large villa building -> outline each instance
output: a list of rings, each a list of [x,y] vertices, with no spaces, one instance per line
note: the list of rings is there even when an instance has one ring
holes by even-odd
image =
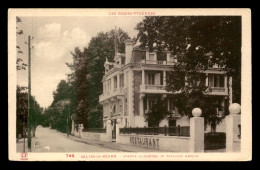
[[[189,119],[187,116],[181,117],[178,113],[178,108],[175,107],[173,103],[174,93],[165,90],[166,84],[166,78],[167,72],[171,71],[173,66],[177,62],[177,58],[168,51],[159,52],[155,51],[151,52],[147,49],[141,49],[137,47],[134,47],[132,39],[125,42],[125,54],[121,53],[117,53],[114,57],[114,62],[105,61],[104,65],[105,69],[105,74],[102,81],[103,83],[103,94],[99,96],[99,101],[103,106],[103,114],[104,128],[106,125],[106,121],[111,120],[115,124],[116,120],[120,118],[124,127],[148,127],[150,123],[145,120],[144,114],[148,112],[151,107],[156,101],[158,95],[167,101],[168,111],[172,111],[172,119],[166,118],[160,122],[159,126],[189,126]],[[232,90],[228,85],[228,78],[225,71],[218,68],[212,68],[203,72],[207,75],[206,81],[206,85],[213,89],[204,95],[212,95],[217,96],[216,104],[217,103],[216,111],[219,116],[222,116],[224,111],[224,106],[233,102],[229,101]],[[217,131],[224,131],[225,129],[224,121],[221,122],[224,122],[217,126]],[[206,131],[210,131],[210,129],[206,129]]]

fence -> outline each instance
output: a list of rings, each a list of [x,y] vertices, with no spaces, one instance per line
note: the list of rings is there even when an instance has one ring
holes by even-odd
[[[106,129],[102,128],[87,128],[89,129],[84,129],[81,131],[86,132],[99,133],[106,133]]]
[[[120,133],[123,134],[132,134],[149,135],[155,135],[164,134],[166,136],[190,136],[190,128],[189,126],[185,126],[181,127],[180,126],[172,127],[168,127],[164,126],[166,127],[151,127],[137,128],[139,127],[133,128],[120,128]]]
[[[205,148],[203,149],[208,150],[222,149],[226,148],[226,134],[222,132],[211,132],[209,133],[205,133],[204,136],[204,146]]]

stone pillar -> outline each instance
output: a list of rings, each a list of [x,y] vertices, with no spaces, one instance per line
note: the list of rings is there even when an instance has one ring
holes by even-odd
[[[241,112],[241,108],[239,104],[235,103],[234,103],[230,105],[229,109],[230,115],[226,116],[226,152],[239,152],[240,150],[240,140],[238,136],[239,134],[239,127],[237,126],[241,125],[241,116],[239,113]]]
[[[208,86],[208,73],[206,73],[206,81],[205,79],[206,83],[205,81],[206,84],[204,85]]]
[[[163,71],[163,85],[166,86],[166,71]]]
[[[120,128],[123,128],[122,120],[121,119],[117,119],[116,122],[116,142],[120,142],[120,134],[119,131],[120,133]]]
[[[79,132],[79,137],[81,138],[83,127],[84,129],[83,124],[79,124],[78,130]]]
[[[145,94],[140,94],[140,102],[139,106],[140,116],[143,116],[144,114],[144,106],[143,99],[145,96]]]
[[[129,81],[128,85],[129,83],[128,93],[129,97],[128,98],[128,104],[129,108],[128,106],[129,124],[132,128],[133,127],[135,126],[134,121],[134,75],[133,70],[129,70]]]
[[[197,108],[195,108],[192,110],[192,114],[194,117],[190,119],[190,134],[189,151],[192,152],[204,152],[204,118],[200,117],[202,113],[201,109]]]
[[[111,122],[112,124],[111,120],[107,120],[106,132],[107,142],[111,142],[112,140],[112,127]]]
[[[145,85],[145,70],[142,70],[142,85]]]
[[[224,78],[224,85],[225,91],[226,93],[228,89],[227,80],[227,75],[225,75]]]

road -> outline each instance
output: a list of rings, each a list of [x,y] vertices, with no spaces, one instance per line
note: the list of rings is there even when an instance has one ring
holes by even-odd
[[[66,137],[66,134],[61,133],[56,131],[56,130],[48,128],[44,128],[40,126],[36,129],[36,136],[35,141],[36,144],[33,150],[33,152],[120,152],[120,151],[102,147],[90,145],[85,143],[75,141],[71,139]]]

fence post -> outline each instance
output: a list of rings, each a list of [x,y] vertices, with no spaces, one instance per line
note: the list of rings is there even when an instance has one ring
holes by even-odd
[[[108,142],[112,141],[112,131],[111,120],[107,120],[106,133],[107,140]]]
[[[82,132],[82,131],[84,128],[83,124],[79,124],[79,138],[81,138]]]
[[[234,103],[230,105],[229,108],[230,115],[226,116],[226,152],[239,152],[240,150],[240,140],[238,135],[240,134],[239,131],[239,125],[241,125],[241,114],[238,113],[241,113],[241,108],[239,104],[235,103]]]
[[[122,128],[123,127],[121,119],[118,118],[116,121],[116,142],[120,143],[120,138],[121,140],[120,135],[120,128]]]
[[[180,136],[180,125],[178,125],[177,128],[177,136]]]
[[[192,111],[192,115],[195,116],[191,118],[190,121],[190,134],[189,151],[192,152],[204,152],[204,118],[200,117],[202,113],[201,109],[199,108],[194,108]]]
[[[167,136],[167,128],[165,124],[165,130],[164,128],[165,132],[165,136]]]

